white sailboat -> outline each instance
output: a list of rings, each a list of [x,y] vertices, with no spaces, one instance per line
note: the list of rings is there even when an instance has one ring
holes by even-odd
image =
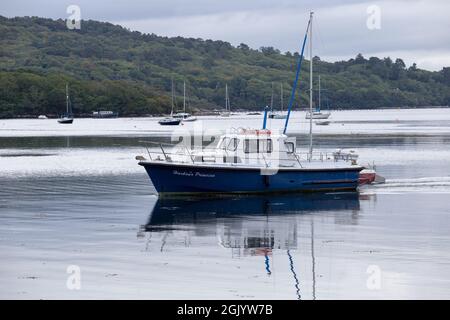
[[[225,101],[225,111],[220,113],[220,116],[223,117],[230,117],[231,113],[231,109],[229,97],[228,92],[228,87],[226,83]]]
[[[174,103],[174,87],[173,80],[172,78],[171,85],[171,110],[170,117],[167,117],[163,119],[158,122],[161,125],[179,125],[181,121],[180,119],[177,119],[173,117]]]
[[[197,119],[197,117],[193,116],[190,114],[186,112],[186,83],[184,80],[183,85],[183,112],[176,113],[174,116],[174,118],[182,120],[184,122],[189,122],[196,121]]]
[[[318,77],[319,87],[318,96],[319,100],[318,102],[318,106],[315,111],[311,111],[306,114],[306,119],[310,119],[312,113],[312,119],[327,119],[330,117],[331,113],[329,112],[321,112],[321,93],[320,80],[320,76]],[[329,121],[328,123],[324,122],[323,123],[329,124]]]
[[[68,84],[66,84],[66,113],[62,114],[58,120],[58,123],[63,124],[72,124],[74,119],[73,115],[69,98]]]
[[[277,113],[273,113],[273,112],[268,116],[274,119],[285,119],[287,118],[287,114],[283,113],[283,106],[284,100],[283,85],[281,82],[280,89],[280,107],[281,111]]]
[[[325,120],[329,118],[330,114],[330,112],[326,112],[328,113],[321,113],[328,116],[321,121],[316,121],[315,123],[316,125],[325,126],[330,124],[330,122],[331,121]],[[318,94],[318,99],[319,111],[321,108],[321,86],[320,75],[318,78],[319,87]],[[313,118],[314,120],[314,117]]]

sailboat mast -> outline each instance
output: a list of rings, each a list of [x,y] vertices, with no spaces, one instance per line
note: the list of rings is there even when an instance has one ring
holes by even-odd
[[[280,89],[280,102],[281,106],[279,107],[281,107],[281,111],[283,111],[283,85],[281,82]]]
[[[270,108],[272,112],[273,110],[274,94],[273,91],[273,83],[272,81],[271,88],[271,99]]]
[[[318,95],[318,106],[320,112],[321,109],[321,79],[319,74],[318,79],[318,88],[319,86]]]
[[[285,123],[283,131],[283,134],[286,134],[287,129],[293,104],[295,99],[295,95],[296,89],[298,82],[302,64],[304,51],[307,39],[308,32],[311,21],[309,20],[305,33],[304,39],[303,40],[301,49],[301,53],[298,60],[295,78],[292,88],[292,89],[288,105],[288,109]]]
[[[170,116],[172,117],[173,116],[174,104],[174,82],[172,77],[171,82],[171,112]]]
[[[66,82],[66,113],[69,114],[69,96],[68,89],[68,85]]]
[[[184,80],[183,85],[183,110],[185,111],[183,111],[185,114],[186,110],[186,84]]]
[[[313,138],[312,131],[313,109],[313,66],[312,45],[312,27],[313,12],[310,12],[310,36],[309,40],[310,62],[310,92],[309,103],[310,111],[309,109],[310,115],[310,123],[309,134],[310,138],[309,153],[309,159],[311,162],[313,147]]]
[[[226,105],[225,106],[225,110],[228,111],[228,104],[229,106],[228,97],[228,87],[226,83],[226,90],[225,101]]]

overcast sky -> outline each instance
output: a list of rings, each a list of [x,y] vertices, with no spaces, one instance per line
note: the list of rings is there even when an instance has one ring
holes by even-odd
[[[37,16],[55,18],[67,18],[66,7],[72,4],[80,6],[82,19],[92,19],[111,22],[142,32],[170,36],[179,36],[230,41],[234,46],[242,42],[254,48],[265,46],[273,46],[283,51],[299,51],[299,47],[307,22],[309,11],[314,10],[314,51],[324,60],[333,61],[350,58],[361,52],[366,57],[371,56],[401,58],[410,66],[415,61],[419,67],[430,70],[439,70],[445,66],[450,66],[450,0],[425,0],[358,1],[352,0],[331,1],[326,0],[153,0],[0,0],[0,14],[8,17],[17,16]],[[375,5],[380,9],[380,29],[367,28],[367,20],[373,16],[367,12],[368,7]]]

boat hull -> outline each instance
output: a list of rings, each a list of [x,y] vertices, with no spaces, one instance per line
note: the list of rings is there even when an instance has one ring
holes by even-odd
[[[181,120],[177,119],[173,119],[175,120],[162,120],[158,122],[160,125],[167,126],[175,126],[180,124],[181,122]]]
[[[190,116],[190,117],[185,118],[181,121],[186,122],[192,122],[197,120],[197,117]]]
[[[73,123],[73,119],[58,119],[58,123],[63,124],[71,124]]]
[[[376,177],[376,172],[372,170],[363,170],[360,174],[359,179],[359,183],[360,185],[371,184],[375,181]]]
[[[329,118],[331,114],[329,113],[321,113],[317,114],[313,114],[312,116],[312,119],[324,120]],[[306,119],[310,119],[311,117],[310,113],[309,115],[308,113],[305,117]]]
[[[311,169],[304,169],[282,168],[275,174],[262,174],[261,169],[257,168],[227,167],[212,167],[184,164],[176,164],[164,162],[156,162],[142,161],[138,163],[145,168],[155,188],[160,195],[173,195],[215,193],[225,194],[230,193],[252,193],[285,192],[305,192],[339,190],[357,190],[359,173],[363,168],[357,166],[345,168]]]
[[[271,114],[270,113],[269,118],[274,119],[286,119],[287,117],[287,115],[283,114]]]

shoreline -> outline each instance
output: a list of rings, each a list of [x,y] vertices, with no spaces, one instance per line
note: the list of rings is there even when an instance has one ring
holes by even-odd
[[[404,107],[391,107],[369,108],[327,108],[326,111],[334,112],[351,111],[360,111],[393,110],[406,110],[429,109],[445,109],[450,108],[450,106],[419,106],[415,107],[408,106]],[[75,119],[85,119],[108,120],[114,119],[145,118],[162,118],[168,115],[160,114],[128,115],[111,118],[96,118],[89,114],[84,114],[78,115],[74,113]],[[43,115],[47,116],[47,121],[52,119],[57,120],[60,116],[52,114],[51,115],[41,114],[37,115],[19,115],[15,117],[11,118],[0,118],[0,120],[38,119],[38,118],[38,116]],[[198,116],[218,116],[221,110],[211,111],[204,110],[199,112],[192,113],[193,115]],[[238,110],[231,112],[237,114],[244,114],[252,112],[259,112],[263,114],[265,110],[252,110]],[[293,110],[290,112],[305,112],[308,110]],[[39,119],[40,120],[46,120],[44,119]]]
[[[207,116],[198,116],[198,120],[194,122],[185,122],[178,126],[169,127],[158,125],[158,117],[146,118],[118,118],[110,119],[76,118],[73,124],[61,125],[54,119],[7,119],[0,120],[0,138],[13,137],[62,137],[95,136],[116,137],[120,136],[139,137],[171,137],[176,139],[181,137],[196,136],[213,136],[221,134],[233,128],[258,128],[262,126],[263,115],[236,114],[229,117]],[[345,136],[364,137],[401,136],[406,137],[429,136],[448,136],[450,132],[450,113],[448,108],[430,108],[426,109],[398,109],[343,111],[331,112],[330,124],[325,126],[313,125],[313,135],[318,136]],[[309,120],[305,119],[305,111],[292,111],[287,134],[289,135],[302,136],[309,133]],[[268,119],[268,128],[274,132],[283,130],[286,120]]]

